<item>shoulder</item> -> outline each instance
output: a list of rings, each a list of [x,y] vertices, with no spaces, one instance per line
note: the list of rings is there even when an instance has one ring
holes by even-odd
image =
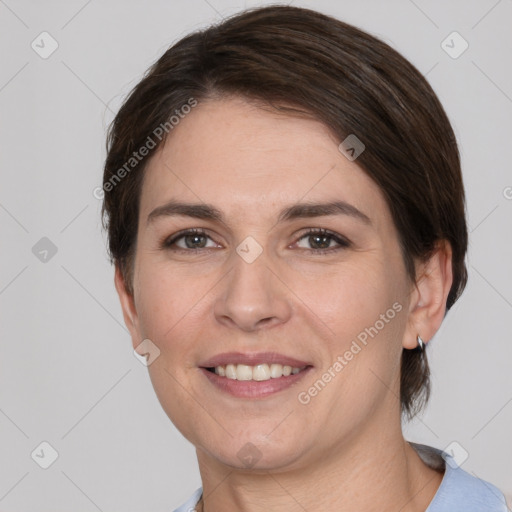
[[[494,485],[471,474],[460,468],[451,455],[437,448],[411,443],[425,463],[432,467],[444,468],[444,476],[440,486],[426,512],[508,512],[507,507],[503,493]]]
[[[427,512],[454,512],[458,511],[471,512],[507,512],[506,502],[502,492],[496,487],[490,483],[468,473],[460,468],[452,468],[447,464],[445,476],[433,500],[427,510]]]
[[[196,489],[190,498],[184,503],[179,507],[172,512],[193,512],[195,511],[195,507],[197,504],[202,494],[202,487],[201,487],[197,489]]]

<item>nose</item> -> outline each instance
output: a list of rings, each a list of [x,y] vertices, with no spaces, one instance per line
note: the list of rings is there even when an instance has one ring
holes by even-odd
[[[226,277],[218,284],[222,286],[214,306],[214,313],[217,321],[231,328],[235,327],[246,332],[250,332],[279,325],[289,320],[292,310],[290,301],[291,293],[279,275],[278,270],[271,267],[264,251],[256,260],[250,263],[246,261],[236,253],[233,254],[233,267]]]

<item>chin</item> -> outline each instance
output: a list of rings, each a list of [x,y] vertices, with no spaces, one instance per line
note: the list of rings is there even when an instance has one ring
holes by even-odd
[[[220,443],[211,446],[211,438],[205,443],[200,443],[202,450],[222,464],[240,470],[247,470],[253,472],[265,472],[270,470],[277,471],[281,469],[289,469],[294,466],[301,457],[301,452],[297,449],[304,443],[294,442],[294,438],[288,434],[284,439],[269,439],[267,430],[265,434],[258,433],[253,435],[248,435],[229,437],[229,442],[226,438]]]
[[[279,470],[288,470],[297,463],[297,459],[301,457],[293,449],[286,453],[276,453],[270,454],[260,450],[257,453],[252,446],[248,445],[244,457],[247,460],[242,460],[238,453],[220,453],[216,454],[216,459],[225,465],[241,471],[245,470],[252,473],[259,473],[257,472],[267,473],[268,471],[279,472]],[[255,454],[254,456],[249,454]]]

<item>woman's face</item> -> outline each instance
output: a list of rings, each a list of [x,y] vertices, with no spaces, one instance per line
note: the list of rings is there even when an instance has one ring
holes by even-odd
[[[239,99],[202,102],[173,129],[164,147],[149,161],[142,190],[135,265],[133,309],[128,313],[134,347],[148,338],[161,352],[148,368],[159,401],[176,427],[197,447],[201,456],[230,466],[272,469],[295,468],[325,459],[366,436],[385,436],[398,425],[400,360],[409,313],[411,283],[407,277],[390,212],[377,185],[338,149],[338,142],[320,122],[270,113]],[[235,365],[226,370],[235,379],[213,373],[204,368],[230,362]],[[235,366],[239,362],[266,364],[276,373],[269,380],[265,366],[255,369]],[[279,361],[305,369],[288,376],[282,376]],[[199,206],[193,210],[171,206],[171,202]],[[336,208],[309,207],[339,202]],[[200,231],[176,238],[175,234],[188,230]]]

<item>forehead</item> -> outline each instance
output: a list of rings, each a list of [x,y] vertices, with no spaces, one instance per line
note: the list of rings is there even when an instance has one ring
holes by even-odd
[[[359,167],[355,161],[349,161],[338,149],[339,143],[327,127],[318,121],[264,110],[241,99],[228,99],[202,102],[173,129],[166,142],[148,162],[141,199],[141,216],[146,217],[151,209],[173,198],[198,202],[214,203],[227,213],[246,214],[253,206],[260,215],[267,213],[274,207],[301,201],[332,200],[344,200],[363,210],[371,205],[373,210],[386,209],[382,195],[377,185]]]

